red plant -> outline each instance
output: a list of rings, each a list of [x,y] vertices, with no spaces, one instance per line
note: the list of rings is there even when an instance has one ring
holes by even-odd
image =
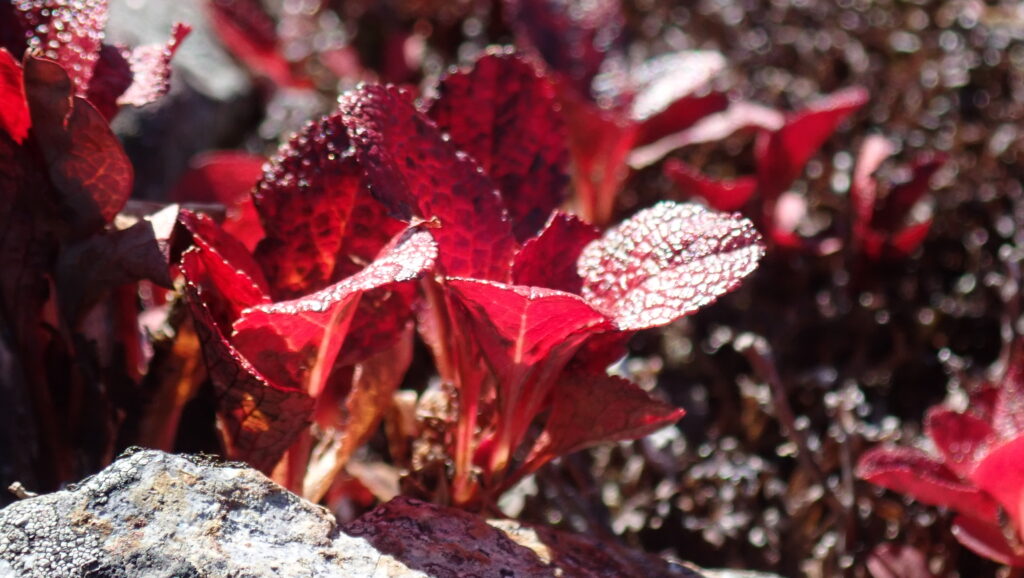
[[[915,448],[877,448],[865,453],[858,466],[858,476],[870,482],[909,495],[922,502],[947,507],[956,512],[953,529],[956,539],[980,555],[1008,565],[1024,567],[1024,470],[1019,466],[1024,455],[1024,424],[1021,420],[1021,406],[1024,401],[1024,359],[1017,352],[1004,379],[997,386],[984,389],[972,396],[965,411],[956,411],[943,407],[934,407],[927,413],[924,432],[936,448],[934,454]]]
[[[658,204],[600,236],[591,225],[556,210],[562,199],[567,157],[553,89],[530,64],[509,52],[489,52],[468,69],[451,72],[440,84],[437,99],[415,106],[407,92],[375,84],[341,96],[337,112],[308,126],[273,158],[253,195],[266,232],[253,262],[239,244],[203,218],[185,217],[196,246],[184,253],[183,268],[212,379],[221,393],[221,415],[228,452],[268,470],[285,454],[280,480],[323,491],[354,447],[377,423],[408,362],[378,362],[375,357],[406,342],[406,322],[415,310],[420,332],[434,353],[437,370],[453,394],[442,443],[450,460],[451,502],[479,508],[523,476],[556,457],[596,443],[642,436],[683,415],[627,381],[604,373],[633,331],[670,323],[731,290],[755,267],[763,249],[749,222],[689,205]],[[345,432],[329,443],[340,450],[322,467],[325,439],[313,440],[304,425],[312,418],[323,429]],[[359,385],[360,375],[380,375],[387,366],[387,383]],[[378,401],[362,409],[351,400],[360,390]],[[356,436],[336,421],[356,418],[361,428]],[[420,277],[418,298],[408,281]]]

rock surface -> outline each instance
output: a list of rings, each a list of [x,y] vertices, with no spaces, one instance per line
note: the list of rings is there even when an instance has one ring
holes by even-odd
[[[347,525],[339,526],[329,512],[288,492],[252,468],[201,456],[177,456],[149,450],[134,450],[124,455],[102,472],[66,490],[17,502],[0,512],[0,577],[192,577],[215,576],[261,577],[360,576],[388,577],[397,576],[641,576],[648,578],[663,576],[701,577],[702,573],[646,555],[545,528],[534,528],[508,520],[488,522],[474,515],[399,497]]]

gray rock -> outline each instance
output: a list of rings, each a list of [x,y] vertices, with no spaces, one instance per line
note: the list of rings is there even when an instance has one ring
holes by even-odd
[[[22,500],[0,511],[0,577],[185,577],[218,576],[256,577],[365,576],[616,576],[702,576],[698,571],[591,539],[507,521],[487,521],[474,515],[399,497],[346,526],[338,526],[330,512],[290,493],[250,467],[199,456],[175,456],[147,449],[126,453],[103,472],[61,492]]]

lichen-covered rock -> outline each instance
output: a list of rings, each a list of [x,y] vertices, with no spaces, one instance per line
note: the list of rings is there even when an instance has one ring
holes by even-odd
[[[489,522],[474,515],[399,497],[346,526],[338,526],[329,512],[281,488],[260,473],[242,464],[226,463],[202,456],[177,456],[149,450],[135,450],[124,455],[104,471],[66,490],[20,501],[0,511],[0,577],[196,577],[215,576],[274,577],[349,576],[485,576],[504,577],[563,576],[701,576],[695,571],[583,537],[566,535],[544,528],[532,528],[510,521]]]

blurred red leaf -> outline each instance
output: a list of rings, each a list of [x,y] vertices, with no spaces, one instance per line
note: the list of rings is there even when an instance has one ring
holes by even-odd
[[[919,550],[909,546],[883,543],[873,549],[869,555],[866,563],[867,567],[873,578],[934,578],[928,567],[927,557]]]
[[[555,289],[571,293],[579,294],[582,288],[582,279],[577,271],[576,260],[586,245],[600,237],[600,233],[596,228],[573,215],[556,210],[536,237],[527,241],[515,258],[512,273],[513,284]]]
[[[997,503],[988,496],[961,479],[941,461],[919,450],[908,448],[877,448],[864,453],[857,467],[858,477],[891,490],[907,494],[924,503],[949,507],[965,515],[992,522],[997,518]]]
[[[230,53],[245,65],[253,75],[266,78],[278,86],[286,87],[305,86],[309,83],[292,72],[291,64],[280,51],[275,22],[266,12],[259,0],[211,0],[208,4],[210,9],[211,21],[218,37]]]
[[[27,136],[31,122],[25,90],[22,68],[12,55],[4,49],[0,49],[0,126],[17,144],[21,144]]]
[[[473,159],[457,151],[453,144],[443,139],[433,122],[416,110],[407,94],[392,86],[367,86],[339,98],[342,116],[373,195],[383,203],[394,216],[409,221],[414,219],[437,220],[439,225],[431,231],[439,246],[439,264],[446,275],[498,280],[508,280],[513,257],[518,248],[500,195],[495,186]]]
[[[662,202],[637,214],[607,231],[601,239],[588,245],[579,258],[578,269],[584,281],[581,294],[590,304],[614,318],[618,327],[624,330],[643,329],[666,324],[711,303],[720,296],[736,288],[741,280],[755,269],[764,251],[760,236],[749,221],[738,216],[711,212],[697,205]]]
[[[995,433],[990,422],[980,417],[970,414],[955,412],[945,408],[939,407],[931,410],[927,415],[925,425],[926,434],[932,439],[943,458],[945,465],[960,477],[965,478],[970,476],[981,459],[989,449],[989,441]]]
[[[563,123],[552,86],[531,64],[512,52],[489,51],[470,68],[453,72],[443,79],[438,87],[439,97],[430,104],[428,114],[443,132],[449,135],[457,148],[471,155],[498,186],[513,223],[516,238],[521,242],[537,233],[551,212],[561,204],[566,193],[568,156]]]
[[[263,228],[255,209],[251,194],[263,174],[264,158],[259,156],[236,151],[215,151],[201,154],[192,159],[189,167],[169,194],[170,199],[175,202],[219,203],[226,208],[226,216],[222,225],[223,229],[237,239],[252,253],[256,245],[264,236]]]
[[[733,211],[741,209],[753,195],[757,188],[757,181],[752,177],[742,177],[732,180],[716,180],[708,177],[692,167],[677,159],[671,159],[665,163],[664,170],[665,174],[674,181],[684,194],[698,196],[705,200],[711,208],[722,211]]]
[[[989,523],[964,515],[959,515],[954,518],[952,533],[959,542],[976,553],[999,563],[1020,568],[1024,566],[1024,552],[1008,543],[1006,538],[1005,529],[994,523]]]
[[[761,186],[761,193],[769,200],[774,199],[788,188],[802,172],[807,163],[844,120],[863,106],[868,100],[868,92],[862,87],[851,87],[828,95],[809,104],[804,109],[786,116],[785,124],[778,130],[760,133],[755,148],[757,160],[758,179]]]

